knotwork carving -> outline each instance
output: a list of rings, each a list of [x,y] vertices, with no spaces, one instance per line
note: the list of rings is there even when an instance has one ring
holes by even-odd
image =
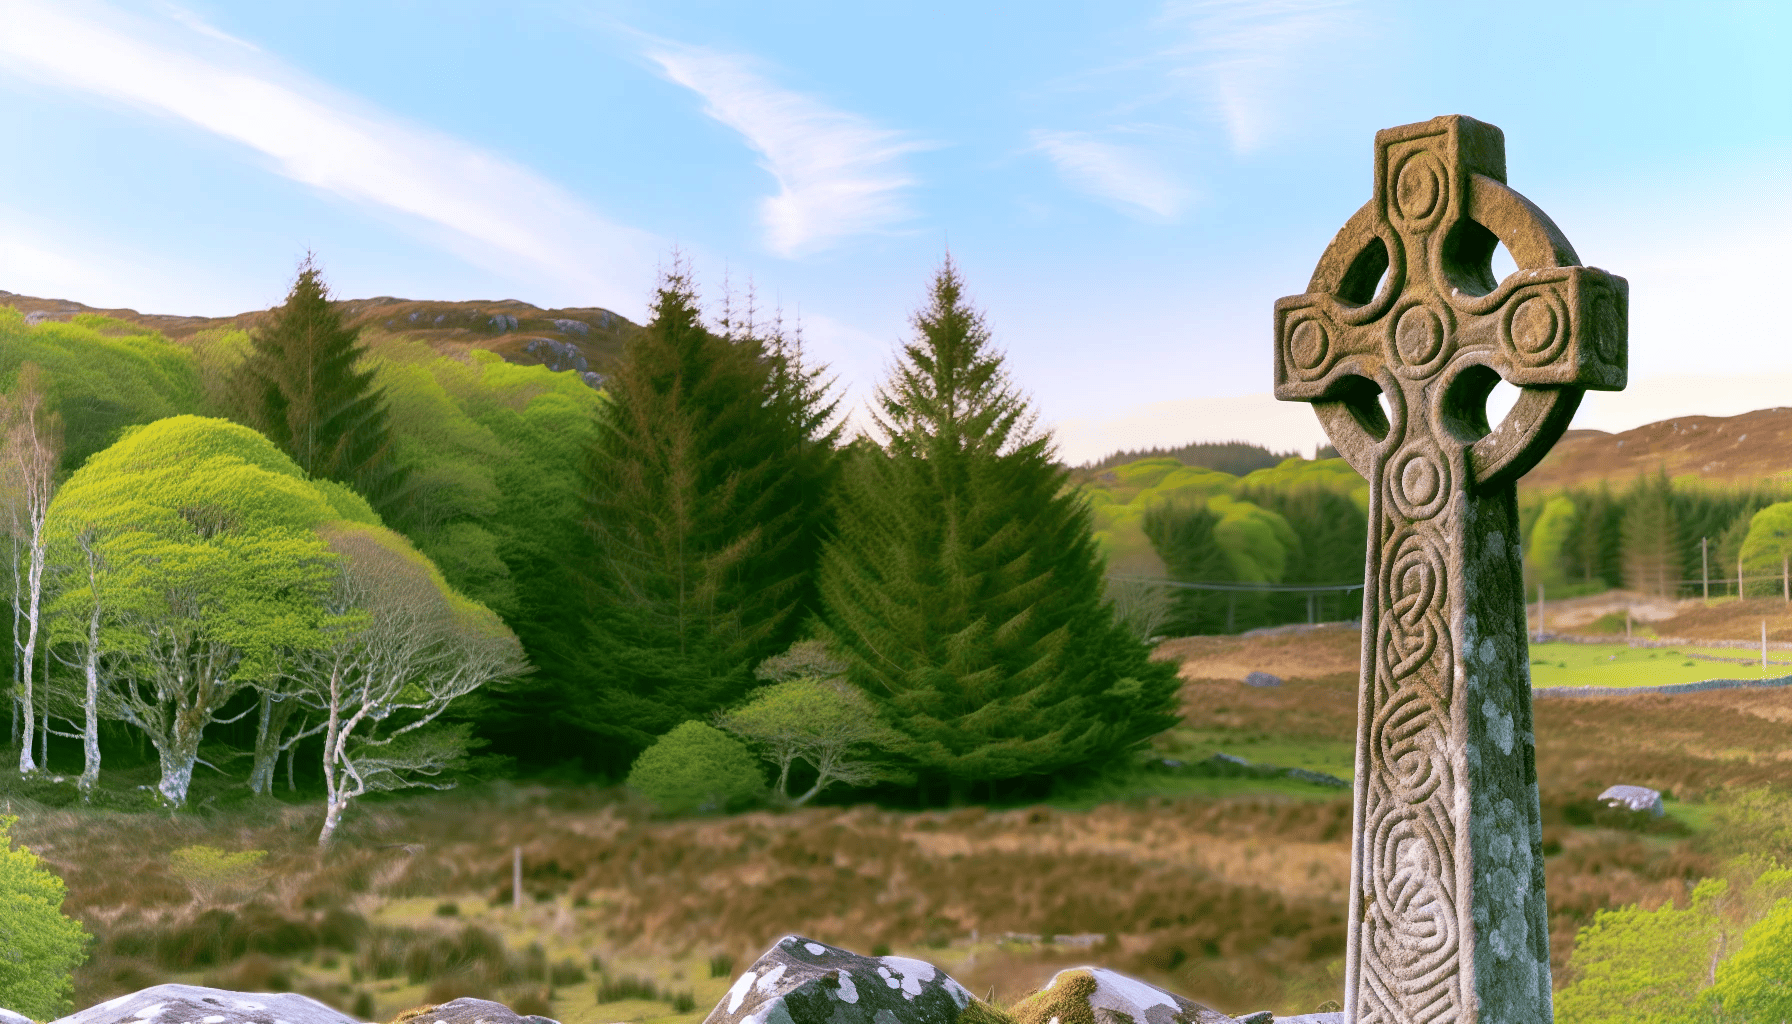
[[[1559,439],[1586,389],[1622,389],[1626,380],[1625,280],[1583,265],[1548,216],[1505,184],[1503,137],[1495,127],[1454,115],[1377,133],[1374,196],[1345,225],[1322,256],[1305,293],[1276,302],[1276,397],[1311,402],[1338,450],[1371,484],[1371,532],[1364,607],[1346,1007],[1351,1022],[1461,1024],[1550,1020],[1547,938],[1514,484]],[[1486,422],[1485,397],[1501,378],[1523,389],[1508,417],[1494,429]],[[1520,270],[1495,282],[1490,255],[1504,243]],[[1493,878],[1517,879],[1520,892],[1488,890]]]

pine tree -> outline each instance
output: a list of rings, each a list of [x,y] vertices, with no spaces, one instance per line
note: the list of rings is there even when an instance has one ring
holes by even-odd
[[[586,512],[592,543],[583,567],[588,586],[588,626],[577,690],[566,695],[572,721],[609,742],[595,755],[596,767],[618,773],[658,736],[689,719],[703,719],[750,688],[752,665],[790,644],[802,619],[814,608],[814,580],[838,438],[826,385],[781,331],[763,338],[753,324],[730,323],[727,337],[704,326],[688,270],[680,264],[662,279],[649,325],[629,343],[607,386],[610,398],[587,467]]]
[[[314,257],[307,255],[286,300],[252,336],[252,351],[239,372],[238,390],[242,419],[282,448],[312,478],[325,478],[348,484],[390,517],[404,478],[391,457],[391,441],[384,395],[373,386],[374,371],[360,367],[367,350],[359,341],[359,331],[344,326],[341,313],[332,307]]]
[[[1202,501],[1162,501],[1146,509],[1140,525],[1172,578],[1183,582],[1222,583],[1235,580],[1236,572],[1214,533],[1221,518]],[[1240,592],[1176,588],[1169,627],[1172,635],[1209,634],[1231,632],[1236,623],[1236,603]]]
[[[1049,435],[1035,432],[1026,401],[1009,380],[981,315],[966,303],[957,269],[948,259],[932,283],[927,306],[914,317],[916,336],[874,399],[874,419],[887,444],[855,443],[837,500],[836,533],[824,553],[821,582],[827,628],[855,683],[882,706],[924,788],[946,782],[955,802],[969,797],[973,785],[1020,779],[1027,786],[1066,771],[1103,764],[1171,724],[1174,671],[1148,662],[1148,648],[1118,623],[1102,596],[1103,562],[1093,538],[1088,509],[1053,459]]]

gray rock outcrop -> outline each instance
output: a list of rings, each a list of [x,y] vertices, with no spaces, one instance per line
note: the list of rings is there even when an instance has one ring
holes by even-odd
[[[1246,685],[1257,687],[1277,687],[1282,685],[1283,680],[1279,677],[1267,672],[1259,671],[1251,671],[1244,679]]]
[[[971,994],[942,971],[922,961],[892,956],[866,957],[798,936],[785,936],[741,975],[703,1024],[955,1024],[961,1011],[972,1002]]]
[[[152,987],[96,1005],[60,1019],[53,1024],[357,1024],[352,1017],[317,1000],[297,994],[242,993],[187,984],[171,983]]]
[[[1234,1020],[1258,1024],[1267,1024],[1267,1014],[1260,1013],[1236,1018],[1106,968],[1086,966],[1059,971],[1042,989],[1007,1010],[1018,1024],[1047,1024],[1051,1021],[1092,1021],[1096,1024],[1234,1024]]]
[[[538,1015],[519,1015],[502,1003],[470,997],[461,997],[450,1002],[416,1011],[409,1011],[398,1019],[406,1024],[560,1024],[552,1019]]]

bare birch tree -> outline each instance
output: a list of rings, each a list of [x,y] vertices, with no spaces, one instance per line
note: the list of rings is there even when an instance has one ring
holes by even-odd
[[[63,434],[61,417],[47,408],[42,371],[33,363],[22,364],[12,396],[0,395],[0,492],[7,497],[9,520],[16,538],[22,539],[27,563],[21,581],[15,554],[15,659],[20,668],[18,698],[23,709],[19,769],[22,775],[38,771],[33,755],[35,696],[32,670],[43,630],[42,613],[43,581],[47,548],[46,519],[54,492]],[[19,603],[23,603],[24,638],[18,636]]]
[[[352,801],[369,792],[414,787],[445,789],[454,785],[442,777],[465,762],[469,730],[463,725],[445,725],[439,721],[453,700],[489,683],[521,674],[527,667],[517,640],[492,612],[453,593],[428,561],[395,534],[375,528],[347,526],[324,531],[332,549],[344,558],[339,583],[330,603],[332,642],[320,649],[296,652],[284,675],[302,688],[303,700],[323,717],[326,812],[318,843],[328,845]]]

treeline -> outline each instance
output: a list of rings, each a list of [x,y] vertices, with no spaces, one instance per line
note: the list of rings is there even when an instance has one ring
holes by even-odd
[[[1520,516],[1526,544],[1526,582],[1565,595],[1622,587],[1666,597],[1702,596],[1708,579],[1712,596],[1736,594],[1739,570],[1748,594],[1781,592],[1792,525],[1792,485],[1766,481],[1751,485],[1713,486],[1688,477],[1671,481],[1663,469],[1620,486],[1608,481],[1551,493],[1521,495]]]
[[[1155,636],[1224,633],[1283,623],[1356,618],[1360,609],[1362,584],[1367,530],[1368,486],[1340,459],[1313,461],[1288,456],[1276,466],[1237,476],[1164,458],[1151,458],[1112,468],[1086,485],[1098,532],[1116,576],[1137,581],[1161,579],[1216,587],[1200,589],[1133,583],[1128,606]]]
[[[1083,472],[1095,472],[1146,459],[1168,458],[1188,466],[1201,467],[1241,476],[1258,469],[1273,468],[1289,458],[1297,457],[1298,452],[1274,453],[1264,446],[1244,441],[1196,442],[1174,448],[1157,447],[1118,451],[1082,467]]]
[[[22,773],[82,758],[87,789],[99,767],[155,766],[163,799],[181,803],[196,771],[241,779],[255,792],[322,788],[337,811],[372,784],[428,784],[476,764],[620,779],[643,750],[685,722],[746,721],[773,694],[761,669],[795,646],[818,644],[877,722],[878,749],[851,751],[891,798],[925,801],[1028,792],[1111,763],[1169,724],[1175,676],[1113,612],[1087,506],[1051,455],[950,263],[938,275],[892,376],[877,393],[874,435],[845,439],[826,370],[806,364],[797,335],[735,303],[707,320],[686,269],[664,278],[646,324],[595,392],[576,374],[510,365],[482,350],[448,358],[398,335],[361,339],[331,305],[317,266],[305,263],[285,304],[252,333],[213,330],[179,342],[103,316],[32,325],[0,309],[0,390],[7,398],[6,501],[15,729]],[[340,680],[362,670],[360,735],[332,735],[328,680]],[[369,666],[392,655],[397,634],[413,635],[398,691],[375,693]],[[167,675],[196,681],[185,697],[157,685]]]
[[[1274,468],[1233,475],[1160,456],[1109,467],[1082,484],[1092,503],[1097,531],[1117,575],[1134,579],[1124,606],[1156,635],[1237,632],[1266,625],[1357,617],[1363,592],[1338,588],[1362,582],[1367,539],[1367,485],[1341,460],[1286,459]],[[1605,482],[1562,490],[1520,493],[1520,513],[1526,586],[1563,598],[1621,588],[1668,597],[1701,596],[1735,595],[1740,574],[1745,594],[1792,594],[1792,485],[1768,481],[1750,485],[1711,486],[1691,477],[1672,481],[1661,471],[1624,483]],[[1199,584],[1209,589],[1147,586],[1150,579]]]

